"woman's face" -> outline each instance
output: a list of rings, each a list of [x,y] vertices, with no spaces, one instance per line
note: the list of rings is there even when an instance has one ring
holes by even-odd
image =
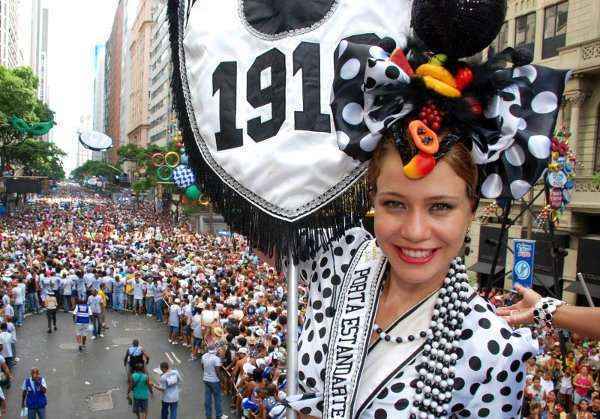
[[[380,174],[377,180],[377,193],[374,200],[375,216],[375,233],[380,246],[389,259],[393,275],[402,282],[412,285],[418,285],[440,280],[446,274],[450,261],[457,256],[463,244],[468,227],[473,218],[471,203],[467,196],[465,183],[452,169],[449,164],[441,159],[430,174],[419,180],[411,180],[404,175],[402,162],[399,154],[393,151],[388,151],[383,159]]]

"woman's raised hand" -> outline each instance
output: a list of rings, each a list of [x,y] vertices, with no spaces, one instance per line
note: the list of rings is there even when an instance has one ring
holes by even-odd
[[[536,304],[542,297],[538,293],[531,289],[529,289],[517,284],[515,287],[516,291],[524,298],[515,305],[498,308],[496,313],[510,324],[513,326],[523,324],[529,324],[533,323],[533,311]]]

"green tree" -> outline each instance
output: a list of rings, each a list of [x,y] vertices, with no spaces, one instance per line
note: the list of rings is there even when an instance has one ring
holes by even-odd
[[[7,147],[8,153],[11,157],[11,161],[24,167],[25,174],[30,175],[45,176],[57,180],[64,179],[65,175],[61,158],[67,154],[53,143],[35,139],[26,139],[20,142],[11,144]]]
[[[38,80],[30,68],[22,67],[10,69],[0,65],[0,168],[3,168],[6,163],[10,163],[15,161],[10,151],[12,146],[19,142],[24,140],[24,136],[9,123],[11,116],[17,116],[30,124],[43,121],[49,121],[54,119],[54,113],[43,103],[37,97]]]
[[[71,172],[70,177],[77,181],[81,181],[88,177],[100,176],[112,179],[117,175],[121,174],[123,172],[121,170],[107,163],[102,161],[88,160],[82,165],[78,167]]]
[[[144,148],[138,146],[134,144],[127,144],[119,148],[117,152],[120,164],[126,161],[134,162],[136,166],[136,170],[143,174],[141,177],[132,183],[132,189],[137,193],[142,193],[155,187],[158,181],[157,173],[157,169],[152,160],[152,156],[157,153],[165,153],[178,150],[174,142],[170,142],[165,146],[160,146],[151,144]]]

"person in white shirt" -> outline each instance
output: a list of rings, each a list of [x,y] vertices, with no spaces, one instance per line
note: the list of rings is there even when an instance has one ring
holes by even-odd
[[[62,280],[62,296],[63,312],[71,312],[71,303],[73,284],[73,275],[71,274],[67,275],[65,274]]]
[[[182,382],[181,376],[177,370],[171,369],[168,362],[163,361],[160,365],[160,369],[162,373],[159,379],[159,385],[153,385],[154,388],[162,392],[162,397],[161,418],[177,419],[177,409],[179,398],[180,386]]]
[[[192,344],[192,360],[196,360],[201,349],[202,341],[202,317],[200,313],[200,309],[196,309],[195,314],[193,315],[191,324],[193,341]]]
[[[180,301],[177,297],[173,304],[169,308],[169,315],[168,319],[169,325],[169,343],[177,345],[178,341],[179,331],[180,316],[182,315],[182,310],[180,306],[179,307]]]
[[[19,277],[17,285],[12,289],[12,293],[14,305],[16,312],[16,323],[17,327],[22,326],[24,320],[25,308],[25,301],[26,291],[24,282],[22,277]]]
[[[191,326],[192,318],[192,306],[187,295],[183,299],[185,305],[182,308],[182,314],[183,334],[184,340],[183,345],[184,347],[191,346],[192,330]]]
[[[141,315],[144,304],[144,283],[140,278],[136,278],[136,279],[133,285],[134,289],[133,297],[134,299],[134,311],[136,315]]]
[[[144,282],[145,301],[146,313],[147,316],[151,318],[154,313],[154,302],[155,290],[156,286],[155,286],[154,282],[150,281],[151,282]]]
[[[14,359],[13,348],[12,344],[16,343],[16,339],[8,330],[8,326],[6,322],[3,322],[0,326],[0,344],[2,344],[2,349],[0,354],[4,357],[8,366],[12,369],[14,363]]]

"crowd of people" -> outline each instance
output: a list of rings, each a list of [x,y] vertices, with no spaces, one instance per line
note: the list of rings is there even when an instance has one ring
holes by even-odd
[[[530,419],[595,419],[600,418],[600,341],[580,336],[567,330],[560,330],[556,333],[550,333],[538,336],[543,352],[538,357],[527,360],[526,377],[522,410],[522,417]],[[484,294],[495,307],[511,306],[515,302],[516,294],[502,290],[493,290]],[[562,345],[560,335],[563,334]]]
[[[283,412],[282,400],[286,390],[286,339],[287,323],[285,279],[274,267],[260,260],[242,236],[217,236],[195,233],[185,221],[174,225],[168,217],[157,216],[153,209],[139,204],[123,204],[81,193],[40,199],[0,222],[0,271],[2,275],[0,290],[0,383],[5,395],[11,383],[16,356],[18,329],[23,326],[26,313],[46,313],[49,333],[57,331],[56,311],[73,312],[79,352],[86,351],[88,333],[91,339],[102,339],[106,331],[106,315],[109,311],[145,317],[165,326],[165,335],[171,345],[181,345],[189,350],[190,358],[203,364],[206,415],[222,416],[223,395],[230,395],[231,410],[247,418],[279,417]],[[558,340],[551,336],[546,338],[547,353],[528,361],[522,413],[525,418],[600,418],[600,344],[571,334],[567,339],[564,364]],[[130,382],[133,408],[141,418],[148,407],[143,398],[154,388],[161,390],[164,408],[176,418],[178,394],[168,390],[168,380],[154,384],[144,379],[142,391],[134,385],[145,374],[144,361],[137,366],[131,360],[144,358],[134,345],[131,356],[124,361],[131,364]],[[23,407],[28,406],[27,389],[46,389],[37,370],[23,385]],[[300,329],[307,306],[308,283],[299,287]],[[491,293],[490,302],[498,306],[511,303],[512,294]],[[162,374],[174,374],[167,363],[161,366]]]
[[[111,311],[149,317],[165,327],[169,343],[189,348],[191,359],[199,361],[203,354],[215,354],[222,359],[222,367],[217,368],[219,387],[207,385],[207,396],[218,391],[217,418],[221,415],[220,406],[221,392],[231,395],[232,407],[247,417],[266,417],[281,397],[285,387],[286,339],[286,297],[284,279],[273,267],[260,261],[241,236],[217,236],[194,233],[185,221],[175,226],[168,217],[157,216],[152,207],[133,203],[125,204],[83,194],[73,196],[61,195],[39,200],[23,208],[14,215],[1,221],[0,234],[2,285],[0,292],[3,315],[0,336],[5,363],[3,379],[9,384],[18,327],[24,324],[25,313],[47,313],[49,334],[57,330],[56,311],[73,312],[79,352],[85,351],[90,339],[102,339],[106,331],[106,313]],[[301,307],[306,305],[303,297]]]

